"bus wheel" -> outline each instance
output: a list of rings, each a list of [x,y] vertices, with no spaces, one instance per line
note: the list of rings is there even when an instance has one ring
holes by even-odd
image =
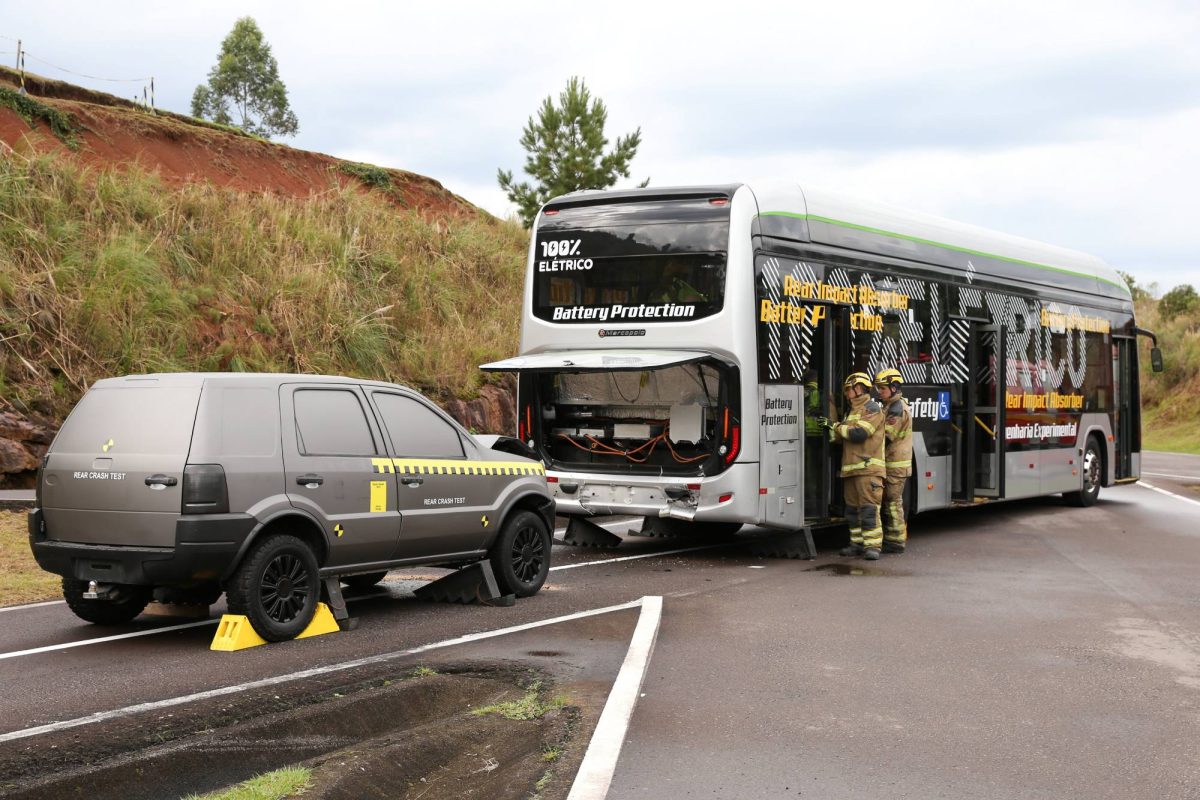
[[[1089,438],[1085,449],[1081,468],[1082,474],[1082,487],[1079,491],[1063,493],[1063,497],[1069,505],[1079,507],[1090,507],[1096,503],[1099,495],[1101,484],[1101,471],[1102,461],[1099,448],[1094,438]]]

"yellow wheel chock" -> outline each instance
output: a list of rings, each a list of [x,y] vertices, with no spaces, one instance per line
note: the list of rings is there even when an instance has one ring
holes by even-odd
[[[225,614],[220,621],[210,647],[214,651],[233,652],[269,643],[255,632],[248,618],[244,615]],[[318,603],[314,616],[307,627],[294,638],[299,639],[321,635],[338,631],[339,627],[329,607],[324,603]]]

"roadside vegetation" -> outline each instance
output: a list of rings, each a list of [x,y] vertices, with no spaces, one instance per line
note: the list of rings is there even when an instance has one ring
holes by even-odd
[[[16,605],[44,600],[61,598],[61,577],[41,571],[32,555],[28,540],[26,517],[25,512],[0,511],[0,606]]]
[[[1148,347],[1142,340],[1141,364],[1143,415],[1143,449],[1200,454],[1200,300],[1193,286],[1186,284],[1175,288],[1156,298],[1144,287],[1133,286],[1139,326],[1156,332],[1163,355],[1164,372],[1155,374],[1150,367]]]
[[[479,716],[497,714],[513,721],[526,721],[539,719],[549,712],[565,708],[569,702],[562,694],[544,701],[541,695],[541,681],[534,681],[527,689],[525,695],[520,699],[484,706],[473,710],[472,715]]]
[[[345,374],[410,384],[441,400],[474,397],[484,379],[476,365],[516,352],[526,234],[519,224],[489,218],[430,219],[351,186],[304,199],[223,190],[206,185],[168,185],[138,168],[96,171],[68,159],[11,155],[0,160],[0,342],[0,398],[21,411],[32,410],[60,419],[94,380],[114,375],[157,371],[232,370]]]
[[[230,788],[201,795],[189,795],[183,800],[281,800],[285,798],[302,796],[311,783],[311,770],[303,767],[289,767],[262,774]]]

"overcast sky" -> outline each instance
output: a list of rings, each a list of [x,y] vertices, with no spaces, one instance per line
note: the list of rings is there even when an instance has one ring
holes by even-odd
[[[521,130],[544,97],[558,94],[574,74],[609,106],[609,140],[640,127],[644,138],[629,185],[648,177],[658,185],[786,179],[876,199],[1089,252],[1161,289],[1200,278],[1200,1],[1038,2],[677,3],[535,3],[66,2],[31,4],[0,0],[0,36],[24,39],[30,70],[132,97],[141,83],[113,83],[67,75],[35,59],[98,77],[156,77],[158,105],[184,113],[238,16],[254,16],[273,49],[301,127],[292,145],[429,175],[488,211],[506,217],[513,209],[495,183],[497,167],[522,171]]]

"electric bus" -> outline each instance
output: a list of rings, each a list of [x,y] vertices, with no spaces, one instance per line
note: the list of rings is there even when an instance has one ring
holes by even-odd
[[[643,515],[648,529],[671,534],[732,532],[745,523],[795,531],[838,522],[842,514],[837,452],[813,421],[840,415],[842,381],[848,373],[898,368],[913,417],[914,469],[907,490],[909,512],[1058,493],[1075,505],[1093,505],[1102,486],[1137,481],[1141,464],[1137,336],[1152,334],[1137,327],[1130,292],[1118,273],[1095,256],[791,183],[576,192],[547,202],[532,227],[523,302],[519,355],[481,368],[517,373],[517,435],[544,463],[559,513],[576,519],[600,515]]]

